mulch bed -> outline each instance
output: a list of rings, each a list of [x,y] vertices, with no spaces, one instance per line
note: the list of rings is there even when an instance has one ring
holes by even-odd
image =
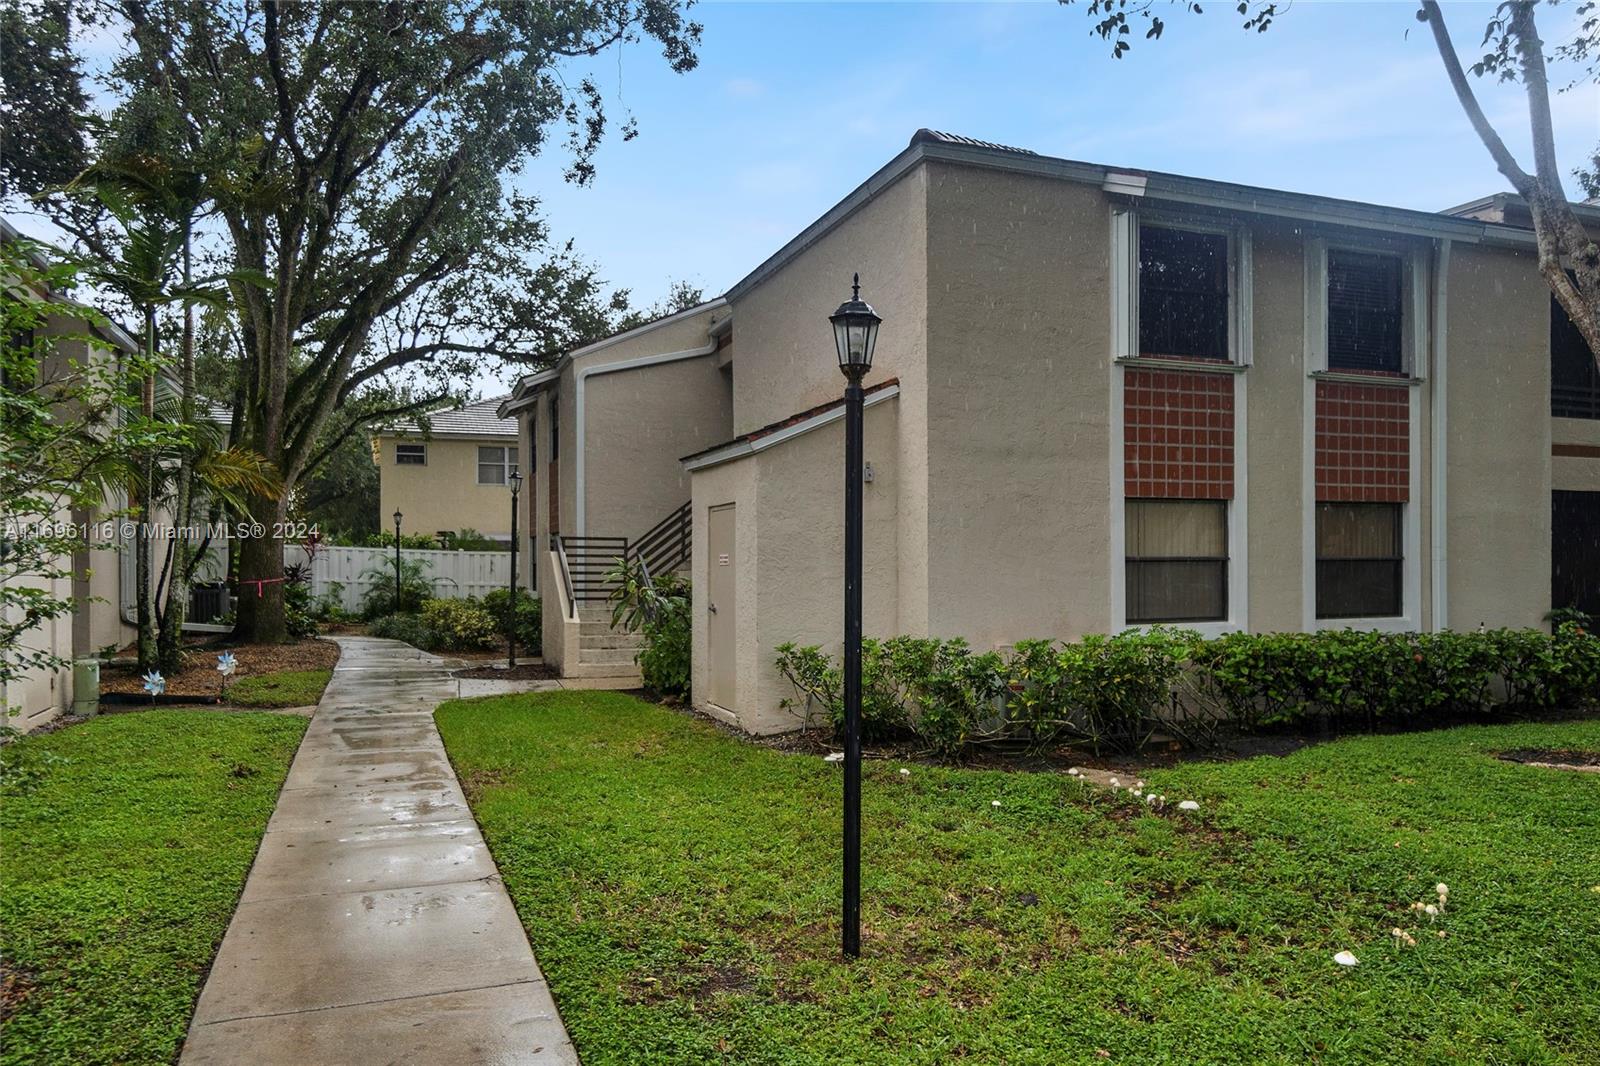
[[[199,696],[214,696],[219,692],[221,677],[215,669],[218,655],[224,650],[233,651],[238,661],[238,668],[229,683],[248,677],[288,671],[331,670],[339,659],[339,645],[318,638],[282,644],[235,645],[216,641],[186,646],[184,669],[166,677],[168,695]],[[101,667],[101,693],[143,693],[142,673],[132,664],[114,664]]]
[[[455,671],[452,676],[464,679],[507,680],[555,680],[559,678],[559,671],[548,665],[541,663],[523,663],[514,668],[508,668],[504,666],[479,666]],[[459,658],[467,658],[459,653],[450,653]]]
[[[1600,772],[1600,751],[1587,751],[1572,749],[1552,749],[1520,748],[1495,753],[1501,760],[1548,768],[1582,770],[1590,772]]]

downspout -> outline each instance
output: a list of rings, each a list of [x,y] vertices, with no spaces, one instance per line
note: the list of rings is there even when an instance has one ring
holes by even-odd
[[[1433,372],[1431,376],[1431,400],[1430,404],[1432,436],[1430,480],[1431,494],[1431,603],[1433,632],[1448,629],[1447,471],[1448,411],[1447,378],[1447,343],[1448,327],[1447,304],[1451,240],[1446,238],[1438,240],[1434,276]]]
[[[576,536],[586,536],[586,512],[585,381],[590,377],[655,365],[709,356],[716,352],[718,341],[714,336],[707,344],[698,348],[643,357],[590,367],[576,369],[574,373],[575,398],[574,435],[575,440],[574,483],[576,510],[574,526]]]

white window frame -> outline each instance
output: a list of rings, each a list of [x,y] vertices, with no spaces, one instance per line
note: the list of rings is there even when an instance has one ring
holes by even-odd
[[[1430,250],[1426,245],[1378,241],[1358,241],[1312,237],[1305,242],[1305,364],[1309,374],[1339,379],[1393,381],[1392,376],[1330,368],[1327,338],[1328,306],[1328,254],[1330,250],[1392,256],[1400,259],[1402,283],[1401,372],[1405,379],[1417,381],[1425,380],[1428,345]]]
[[[395,456],[394,465],[421,466],[427,466],[427,448],[425,443],[407,442],[395,442]],[[402,462],[400,458],[401,448],[410,449],[416,449],[421,458],[421,462]]]
[[[501,488],[509,486],[509,476],[520,471],[520,453],[513,457],[512,453],[520,452],[517,445],[489,445],[477,444],[475,453],[476,457],[477,485]],[[482,455],[483,451],[492,449],[500,451],[499,465],[502,477],[500,481],[483,481],[483,467],[487,465],[497,465],[492,462],[486,462]]]
[[[1350,629],[1397,633],[1422,631],[1422,575],[1423,571],[1420,498],[1422,450],[1420,381],[1359,374],[1307,374],[1304,391],[1302,454],[1302,627],[1305,632]],[[1321,619],[1316,616],[1316,502],[1315,466],[1316,378],[1386,382],[1396,387],[1408,387],[1408,499],[1403,504],[1402,614],[1393,617]]]
[[[1252,266],[1250,231],[1242,226],[1232,228],[1230,290],[1234,318],[1230,325],[1230,348],[1238,362],[1231,364],[1139,358],[1133,353],[1137,346],[1137,211],[1120,203],[1111,209],[1111,343],[1109,464],[1110,566],[1110,632],[1148,631],[1152,626],[1127,624],[1124,376],[1129,367],[1171,367],[1231,374],[1234,382],[1234,495],[1227,502],[1228,570],[1228,619],[1218,621],[1174,624],[1212,638],[1249,629],[1249,446],[1247,388],[1249,375],[1245,371],[1252,357]]]
[[[1111,270],[1113,360],[1120,362],[1244,369],[1253,361],[1252,327],[1253,311],[1253,249],[1249,227],[1165,212],[1141,212],[1129,207],[1117,206],[1112,209]],[[1224,361],[1202,360],[1146,359],[1139,350],[1139,232],[1142,225],[1224,236],[1227,240],[1228,274],[1228,359]]]

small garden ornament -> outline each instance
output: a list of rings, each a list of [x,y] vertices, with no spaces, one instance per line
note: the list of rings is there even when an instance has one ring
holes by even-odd
[[[237,668],[237,661],[235,655],[230,651],[219,654],[216,669],[221,676],[221,686],[218,699],[225,699],[228,678],[234,674]]]
[[[166,685],[166,680],[159,671],[153,670],[143,676],[144,690],[150,694],[152,707],[155,702],[155,697],[164,693]]]

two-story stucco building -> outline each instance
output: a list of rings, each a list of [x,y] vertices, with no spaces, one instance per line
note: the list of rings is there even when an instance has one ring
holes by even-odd
[[[730,290],[715,328],[670,344],[681,351],[715,345],[732,408],[728,438],[685,456],[691,491],[695,703],[753,732],[794,727],[773,650],[784,641],[837,646],[842,632],[842,388],[826,319],[860,271],[864,296],[884,317],[866,412],[865,632],[963,636],[979,649],[1170,622],[1212,633],[1353,627],[1411,630],[1541,625],[1552,606],[1593,603],[1600,590],[1592,549],[1600,516],[1600,384],[1537,272],[1532,234],[1502,199],[1435,214],[1078,162],[921,130],[904,151]],[[654,460],[615,441],[619,462]]]
[[[427,433],[409,429],[390,429],[373,434],[373,452],[380,471],[379,529],[392,530],[391,515],[400,512],[402,533],[432,536],[469,529],[509,545],[511,533],[510,475],[520,470],[517,422],[496,413],[505,397],[495,397],[429,416]]]

